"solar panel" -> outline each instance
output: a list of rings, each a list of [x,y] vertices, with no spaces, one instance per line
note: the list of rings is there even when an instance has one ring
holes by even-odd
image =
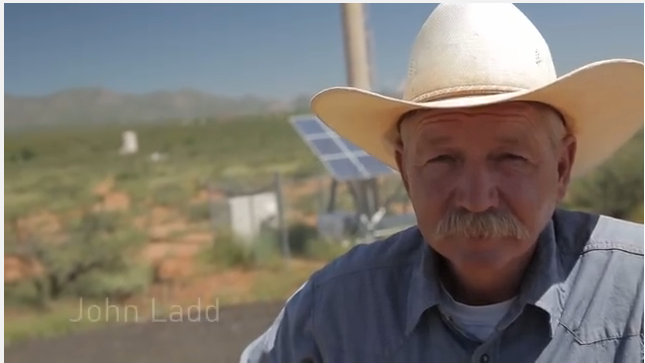
[[[328,127],[314,115],[293,116],[290,121],[293,127],[336,180],[343,181],[367,179],[394,173],[393,169],[368,154],[363,150],[341,137]]]

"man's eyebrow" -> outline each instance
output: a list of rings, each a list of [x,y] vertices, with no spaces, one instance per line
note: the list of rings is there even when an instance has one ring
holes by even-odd
[[[496,138],[497,141],[503,144],[505,144],[511,146],[516,146],[520,144],[520,140],[516,137],[506,136],[500,136]]]
[[[418,140],[422,143],[421,144],[432,147],[440,147],[444,146],[452,141],[452,137],[448,136],[431,136],[429,137],[422,137]],[[507,146],[517,146],[523,144],[519,138],[511,136],[499,136],[495,139],[500,143]]]
[[[434,136],[426,139],[425,143],[431,146],[441,146],[449,142],[452,138],[448,136]]]

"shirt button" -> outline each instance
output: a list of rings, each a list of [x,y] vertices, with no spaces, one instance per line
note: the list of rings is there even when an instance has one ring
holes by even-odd
[[[480,363],[488,363],[489,361],[489,356],[487,354],[483,354],[480,358]]]

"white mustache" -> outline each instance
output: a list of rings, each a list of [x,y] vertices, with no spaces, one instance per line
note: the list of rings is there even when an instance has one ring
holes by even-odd
[[[528,237],[529,233],[525,226],[512,214],[508,212],[495,210],[481,213],[472,213],[462,210],[454,210],[444,217],[437,226],[434,236],[437,239],[449,237],[458,238],[506,238],[523,239]]]

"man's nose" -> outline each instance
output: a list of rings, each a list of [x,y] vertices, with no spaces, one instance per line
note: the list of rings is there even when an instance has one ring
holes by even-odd
[[[483,212],[489,209],[493,209],[498,207],[499,201],[497,179],[493,172],[484,165],[469,165],[463,167],[462,172],[456,186],[456,201],[457,205],[473,213]]]

